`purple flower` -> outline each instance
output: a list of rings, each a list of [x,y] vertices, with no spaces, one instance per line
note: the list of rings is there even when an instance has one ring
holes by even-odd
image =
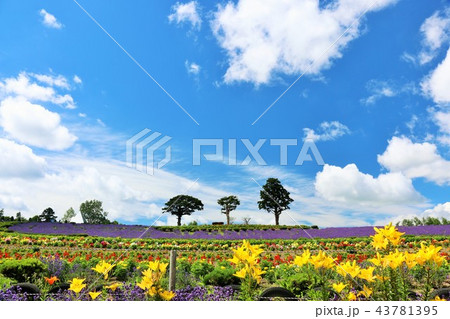
[[[209,293],[205,287],[191,287],[189,286],[185,288],[175,291],[175,297],[171,300],[176,301],[224,301],[237,300],[237,295],[235,291],[234,291],[232,287],[214,287],[213,292]]]
[[[150,227],[135,225],[104,225],[82,224],[74,224],[68,223],[64,224],[54,223],[26,223],[14,225],[8,229],[22,233],[73,235],[76,234],[86,234],[91,236],[108,237],[137,238],[144,234],[141,238],[148,238],[161,239],[165,238],[182,239],[216,239],[231,240],[254,239],[266,240],[275,239],[322,238],[363,237],[369,236],[375,233],[373,227],[369,226],[361,227],[347,227],[316,229],[302,229],[298,228],[266,230],[257,230],[235,231],[234,230],[196,231],[192,233],[175,230],[172,232],[166,232]],[[450,235],[450,225],[429,225],[425,226],[414,226],[408,227],[402,226],[398,227],[399,231],[403,232],[407,235]]]

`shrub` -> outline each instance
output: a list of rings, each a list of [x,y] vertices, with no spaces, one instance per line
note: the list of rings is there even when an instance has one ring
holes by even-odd
[[[187,260],[179,259],[181,260],[177,260],[176,266],[177,270],[177,272],[181,272],[190,273],[191,271],[191,262],[190,264]]]
[[[191,273],[198,278],[202,278],[212,271],[214,270],[214,266],[206,262],[201,261],[197,261],[193,263],[191,267]]]
[[[217,267],[211,272],[204,276],[203,281],[205,285],[220,286],[222,287],[232,285],[236,285],[240,284],[240,280],[238,277],[234,276],[235,270],[232,268],[225,268]]]
[[[136,264],[134,261],[130,260],[125,263],[119,263],[114,267],[113,271],[113,275],[117,280],[122,281],[127,281],[132,276],[136,269]]]
[[[17,260],[6,260],[0,264],[0,273],[6,277],[13,279],[19,282],[23,282],[28,280],[35,274],[42,276],[47,275],[47,266],[38,259],[30,258],[31,259]]]
[[[284,278],[280,280],[280,284],[282,287],[287,289],[292,292],[297,296],[300,296],[305,292],[311,287],[313,283],[310,279],[307,273],[296,273],[295,275]]]
[[[8,289],[10,287],[14,284],[16,283],[16,281],[12,279],[5,277],[2,275],[0,275],[0,290],[4,289]]]
[[[271,284],[273,284],[279,281],[280,279],[289,277],[295,274],[296,274],[296,269],[285,264],[282,264],[274,268],[267,267],[266,273],[264,278]],[[266,269],[266,265],[267,261],[263,260],[260,265],[264,271]]]

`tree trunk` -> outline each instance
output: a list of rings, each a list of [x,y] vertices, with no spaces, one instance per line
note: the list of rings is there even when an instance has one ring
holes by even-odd
[[[276,212],[275,213],[275,222],[278,227],[279,224],[279,218],[280,214]]]
[[[182,215],[178,215],[177,218],[178,216],[177,226],[181,226],[181,219]]]
[[[227,225],[230,225],[230,216],[229,212],[225,212],[226,215]]]

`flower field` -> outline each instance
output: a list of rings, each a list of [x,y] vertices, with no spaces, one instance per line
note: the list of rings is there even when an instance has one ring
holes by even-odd
[[[395,227],[391,225],[380,227],[313,229],[288,228],[284,229],[226,229],[194,231],[149,229],[142,238],[138,238],[146,228],[140,226],[38,223],[16,225],[0,233],[0,300],[249,300],[287,298],[298,300],[432,300],[447,299],[450,285],[449,246],[449,226]],[[176,252],[176,289],[169,290],[169,254],[172,250]],[[263,297],[273,287],[289,295]]]

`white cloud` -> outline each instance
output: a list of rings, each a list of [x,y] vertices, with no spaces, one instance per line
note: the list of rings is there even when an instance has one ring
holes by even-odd
[[[42,83],[44,83],[50,86],[54,86],[59,87],[65,89],[70,89],[70,86],[67,80],[64,76],[60,75],[54,75],[38,74],[32,73],[29,75],[33,77],[37,80]]]
[[[100,126],[105,127],[106,127],[106,125],[101,119],[97,119],[96,121]]]
[[[443,145],[450,146],[450,135],[442,135],[437,137],[439,143]]]
[[[439,11],[435,12],[431,17],[427,18],[420,28],[423,38],[422,42],[423,44],[423,48],[419,55],[419,60],[420,64],[425,64],[429,62],[437,55],[438,49],[442,47],[442,45],[448,42],[450,33],[450,8],[448,8],[441,12]]]
[[[390,80],[385,81],[373,79],[368,81],[366,85],[366,89],[370,94],[369,96],[360,100],[361,103],[367,105],[372,105],[376,103],[380,99],[388,97],[388,98],[397,96],[403,94],[416,94],[421,93],[414,82],[400,83],[396,81]]]
[[[191,24],[193,28],[200,29],[202,21],[198,12],[198,5],[196,1],[192,1],[187,3],[183,3],[177,2],[172,8],[173,13],[168,16],[169,22],[175,22],[178,24],[186,22]]]
[[[412,132],[416,126],[417,123],[419,119],[416,115],[413,114],[410,120],[406,124],[405,122],[406,127],[411,131],[409,132]]]
[[[359,27],[362,22],[358,21],[351,25],[365,10],[376,11],[396,2],[396,0],[381,0],[374,3],[372,0],[343,0],[333,1],[321,9],[318,0],[297,0],[289,1],[267,0],[240,0],[236,3],[229,2],[225,5],[219,5],[212,21],[211,26],[219,44],[227,53],[229,66],[224,76],[225,83],[229,83],[241,81],[253,83],[257,85],[270,82],[277,73],[292,75],[301,73],[316,74],[322,70],[330,67],[333,60],[340,58],[349,42],[360,35]],[[344,32],[348,28],[348,32],[340,38],[338,42],[332,45]]]
[[[449,219],[450,217],[450,202],[446,202],[446,203],[436,205],[436,206],[431,209],[425,210],[424,213],[425,216],[439,217],[443,217]]]
[[[64,87],[67,82],[65,78],[61,76],[53,76],[33,74],[27,74],[26,72],[22,72],[15,78],[13,77],[0,80],[0,99],[2,96],[21,96],[31,101],[51,102],[51,103],[64,106],[69,109],[72,109],[76,107],[73,99],[71,95],[67,94],[62,95],[57,93],[52,86]],[[45,83],[51,86],[42,86],[36,83],[32,82],[30,78],[31,76],[36,78],[37,80]]]
[[[1,194],[0,192],[0,207],[5,208],[5,212],[6,214],[11,215],[15,214],[16,212],[21,211],[21,212],[27,209],[26,205],[20,197],[9,194]],[[10,210],[10,213],[8,214],[8,210]]]
[[[201,199],[205,206],[204,210],[182,218],[183,224],[196,220],[202,223],[210,223],[214,221],[224,221],[225,218],[217,204],[217,199],[226,195],[235,194],[241,199],[241,206],[231,215],[242,224],[242,217],[251,217],[251,223],[274,224],[274,215],[258,210],[256,202],[259,198],[259,186],[249,179],[248,186],[243,189],[233,188],[233,192],[229,193],[215,183],[213,188],[200,181],[192,187],[192,180],[159,169],[152,177],[129,168],[120,162],[107,162],[96,159],[80,159],[73,155],[65,156],[49,158],[47,166],[52,169],[39,180],[28,179],[19,184],[12,179],[4,179],[0,185],[0,207],[4,207],[7,213],[21,210],[25,217],[32,216],[49,206],[53,208],[60,217],[71,206],[77,210],[81,202],[93,198],[103,201],[105,210],[110,212],[110,218],[129,222],[133,222],[140,218],[152,220],[161,216],[161,208],[168,199],[183,192]],[[310,223],[326,226],[362,225],[367,224],[363,215],[356,216],[348,213],[343,213],[332,207],[324,207],[323,199],[306,197],[314,194],[305,188],[305,180],[297,181],[297,176],[291,175],[282,181],[290,191],[295,201],[291,206],[291,210],[282,214],[281,222],[285,224]],[[176,220],[170,215],[164,215],[158,221],[159,225],[176,225]],[[81,221],[79,214],[76,221]]]
[[[13,138],[21,142],[29,145],[51,150],[63,150],[72,146],[77,139],[75,136],[70,133],[68,129],[60,124],[60,117],[57,113],[51,112],[40,105],[31,103],[25,99],[20,97],[9,97],[0,102],[0,124],[7,133]]]
[[[152,177],[127,167],[121,162],[87,158],[80,158],[75,153],[47,159],[47,170],[40,180],[26,179],[18,183],[12,178],[4,178],[0,184],[0,207],[4,207],[8,214],[21,210],[27,218],[51,206],[60,217],[71,206],[77,209],[82,201],[94,198],[103,201],[105,210],[110,212],[110,218],[128,222],[134,222],[139,219],[147,219],[149,223],[156,218],[161,217],[161,208],[168,199],[180,193],[186,193],[201,199],[205,206],[204,210],[182,219],[184,223],[195,220],[205,224],[215,221],[224,221],[225,218],[217,204],[217,199],[226,195],[235,194],[240,198],[241,204],[232,215],[241,224],[243,217],[251,217],[251,223],[274,224],[274,215],[257,209],[260,187],[249,178],[254,176],[262,186],[267,177],[279,176],[283,184],[289,190],[294,201],[290,210],[283,213],[280,220],[284,224],[317,224],[322,227],[353,225],[370,225],[372,218],[382,216],[394,216],[400,214],[420,213],[424,209],[418,209],[422,204],[384,206],[380,203],[375,206],[362,205],[355,203],[328,202],[322,198],[314,196],[314,186],[311,179],[278,167],[272,167],[250,170],[244,167],[236,172],[241,176],[248,176],[247,183],[237,182],[233,178],[228,182],[224,180],[207,183],[200,180],[193,187],[192,180],[160,169]],[[164,215],[158,221],[159,225],[175,225],[177,221],[170,215]],[[81,221],[79,214],[77,221]]]
[[[78,113],[78,116],[82,118],[86,118],[87,116],[87,114],[83,113]]]
[[[185,62],[185,66],[187,71],[189,74],[198,75],[201,69],[200,65],[194,62],[190,62],[186,60]]]
[[[415,55],[405,52],[401,55],[400,59],[401,58],[403,61],[414,64],[417,62],[417,59]]]
[[[409,204],[421,202],[423,199],[420,194],[415,191],[411,180],[400,173],[393,173],[381,174],[376,178],[371,175],[362,173],[355,164],[349,164],[343,168],[326,164],[323,170],[316,175],[315,188],[319,196],[331,201],[347,203],[354,203],[381,206],[396,204]]]
[[[445,145],[446,145],[450,146],[450,111],[446,112],[438,111],[433,114],[433,117],[435,122],[439,128],[439,131],[443,134],[437,137],[439,142]]]
[[[303,129],[304,133],[304,140],[309,139],[315,141],[325,141],[334,140],[342,136],[351,133],[347,126],[337,121],[333,121],[331,122],[322,122],[316,132],[314,129],[306,128]]]
[[[42,23],[46,26],[51,28],[60,29],[64,26],[57,20],[55,16],[49,13],[44,9],[41,9],[39,12],[40,16],[43,18]]]
[[[140,217],[149,218],[154,217],[155,212],[144,200],[150,196],[146,193],[138,191],[126,185],[122,178],[116,175],[105,173],[100,169],[95,167],[95,162],[69,167],[75,163],[69,158],[65,158],[69,165],[65,166],[51,164],[52,168],[58,172],[48,173],[38,181],[26,180],[19,186],[11,180],[4,181],[0,188],[0,200],[2,195],[14,195],[26,208],[23,212],[25,216],[32,216],[40,212],[47,207],[52,207],[60,217],[69,207],[73,207],[77,210],[80,204],[86,200],[95,199],[103,201],[105,210],[109,212],[112,219],[121,218],[128,220],[134,220]],[[6,210],[15,209],[4,204]],[[81,220],[78,213],[78,222]]]
[[[420,219],[430,217],[439,218],[439,219],[443,217],[443,218],[450,219],[450,202],[445,202],[447,203],[438,204],[431,208],[421,212],[413,214],[401,215],[394,218],[392,218],[388,220],[384,220],[379,223],[380,225],[383,224],[390,222],[396,223],[399,222],[401,223],[403,219],[412,219],[416,217]]]
[[[74,75],[73,77],[73,81],[77,84],[82,84],[82,80],[78,75]]]
[[[450,183],[450,161],[447,161],[438,154],[436,146],[429,143],[414,143],[406,137],[393,137],[389,142],[385,152],[377,157],[378,163],[390,171],[377,177],[360,172],[356,164],[349,164],[343,168],[331,165],[325,165],[322,171],[316,174],[315,187],[316,195],[331,203],[334,209],[339,208],[353,211],[359,208],[367,211],[366,207],[371,208],[374,213],[372,217],[377,217],[372,222],[389,221],[395,216],[405,218],[405,214],[414,215],[421,214],[420,207],[427,206],[425,199],[414,188],[412,179],[422,177],[439,184]],[[383,211],[375,211],[376,207]],[[379,218],[384,214],[385,218]]]
[[[17,144],[14,142],[6,139],[0,138],[0,160],[0,179],[5,178],[12,178],[16,177],[21,178],[34,178],[43,176],[44,170],[46,163],[44,159],[34,154],[30,148],[26,146]]]
[[[384,97],[392,97],[396,95],[398,93],[393,84],[386,81],[371,80],[367,83],[366,87],[368,91],[369,91],[371,95],[367,98],[361,99],[361,103],[368,105],[376,104],[375,103],[375,102]]]
[[[449,49],[443,61],[423,80],[421,84],[423,92],[428,96],[432,98],[436,103],[450,103],[450,49]]]
[[[401,173],[410,178],[419,178],[421,177],[434,182],[440,185],[445,184],[450,184],[450,162],[441,157],[438,153],[436,145],[427,142],[423,143],[413,143],[408,137],[393,137],[389,142],[388,146],[384,153],[377,157],[379,163],[391,172],[396,172]]]
[[[434,114],[434,118],[435,118],[441,132],[443,133],[450,134],[450,112],[437,112]]]
[[[66,156],[47,158],[49,168],[44,177],[38,180],[30,179],[25,180],[19,184],[13,179],[3,179],[0,185],[0,205],[3,197],[16,197],[15,205],[20,203],[27,208],[22,211],[26,217],[32,216],[49,206],[53,208],[60,218],[69,207],[78,208],[80,204],[86,200],[95,199],[103,201],[105,210],[109,212],[111,219],[119,219],[131,222],[140,218],[149,219],[161,216],[161,208],[168,199],[182,192],[200,198],[205,205],[205,210],[194,214],[193,218],[201,218],[206,221],[216,220],[220,214],[220,210],[216,202],[219,197],[226,196],[225,192],[200,183],[195,187],[192,180],[161,170],[154,175],[150,176],[129,168],[124,163],[85,158],[81,159],[73,154]],[[15,209],[12,202],[8,207],[4,202],[6,212]],[[167,222],[167,217],[163,216],[160,221]]]

